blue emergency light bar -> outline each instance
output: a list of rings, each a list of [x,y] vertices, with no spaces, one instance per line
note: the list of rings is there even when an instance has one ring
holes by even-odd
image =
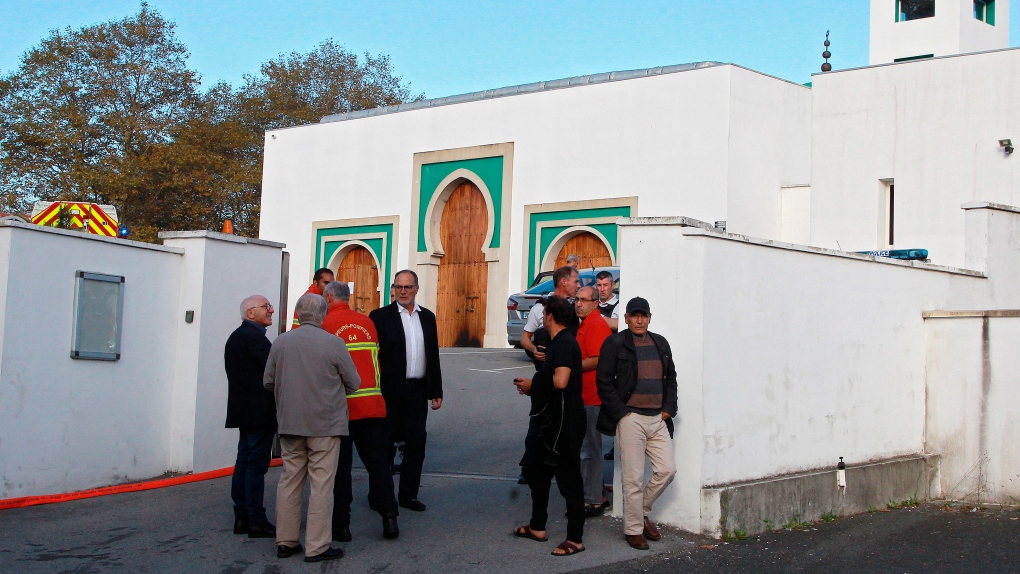
[[[928,256],[928,250],[924,249],[899,249],[896,250],[859,251],[855,253],[871,256],[903,260],[927,260]]]

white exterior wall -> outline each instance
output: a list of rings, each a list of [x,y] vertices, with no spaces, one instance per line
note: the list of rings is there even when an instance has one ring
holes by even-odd
[[[782,232],[783,211],[781,187],[810,183],[810,147],[811,117],[805,111],[811,108],[811,90],[778,82],[773,78],[735,67],[731,79],[729,125],[729,149],[727,197],[727,231],[762,237],[779,238]],[[682,204],[669,211],[643,212],[647,215],[680,215]]]
[[[927,318],[927,363],[928,397],[926,451],[941,454],[940,483],[943,496],[949,499],[981,503],[1015,504],[1020,498],[1020,444],[1016,441],[1020,428],[1020,418],[1015,407],[1015,398],[1020,392],[1020,356],[1016,351],[1016,341],[1020,340],[1020,317],[955,317]]]
[[[77,232],[44,232],[4,225],[0,229],[6,294],[0,305],[3,310],[3,346],[0,361],[0,498],[69,491],[156,476],[166,471],[169,440],[170,405],[174,381],[174,356],[165,350],[175,348],[175,304],[180,287],[181,251],[130,242],[107,242],[90,239]],[[125,276],[121,359],[117,361],[74,360],[70,358],[75,272],[81,270]]]
[[[895,248],[926,248],[933,263],[954,266],[964,265],[964,216],[959,208],[962,203],[978,200],[1020,205],[1020,154],[1005,155],[997,140],[1020,134],[1020,81],[1020,49],[1002,51],[813,75],[811,243],[821,247],[856,251],[880,248],[884,210],[884,179],[895,179]]]
[[[998,49],[1008,48],[1009,0],[996,0],[995,17],[996,25],[992,26],[974,18],[973,9],[973,0],[935,0],[935,17],[896,22],[897,0],[871,0],[870,25],[870,65],[890,63],[897,59],[931,54],[937,57]]]
[[[5,222],[0,228],[0,498],[60,493],[154,477],[167,471],[196,472],[230,466],[236,455],[237,431],[224,429],[227,386],[223,362],[224,341],[241,322],[239,306],[243,297],[261,292],[276,306],[280,291],[281,245],[209,232],[173,233],[164,246],[91,236],[76,232]],[[116,361],[75,360],[70,358],[75,272],[79,270],[125,276],[121,358]],[[185,310],[195,310],[194,323],[185,323]]]
[[[669,218],[625,221],[622,240],[630,257],[620,266],[624,281],[621,302],[638,295],[649,299],[653,317],[650,329],[667,337],[673,349],[679,380],[679,410],[674,444],[679,475],[653,511],[653,517],[698,533],[718,528],[718,505],[703,504],[701,489],[835,466],[841,456],[852,465],[920,453],[939,454],[952,477],[977,458],[979,428],[972,396],[982,394],[980,341],[965,336],[935,336],[924,312],[959,309],[1020,308],[1020,293],[1014,288],[1020,279],[1020,211],[1006,207],[972,206],[965,210],[969,237],[985,243],[970,250],[972,262],[981,263],[981,270],[960,270],[919,263],[884,260],[681,226]],[[988,442],[983,448],[990,460],[986,475],[998,481],[1000,499],[1020,467],[1020,449],[1010,442],[1020,422],[1007,396],[1014,394],[1020,366],[1010,349],[1020,319],[992,319],[1001,322],[992,338],[994,385],[986,395]],[[965,446],[941,450],[947,437]]]
[[[165,245],[182,248],[186,253],[181,293],[176,314],[180,324],[177,341],[177,391],[175,396],[173,433],[175,450],[170,468],[192,470],[198,472],[231,466],[236,458],[237,430],[224,428],[227,399],[227,383],[223,355],[224,345],[231,332],[241,324],[240,303],[246,297],[257,294],[265,296],[275,308],[279,306],[282,257],[279,245],[258,244],[229,235],[206,232],[163,233]],[[273,317],[274,323],[266,333],[274,341],[280,323],[290,317],[277,310]],[[183,323],[186,310],[195,310],[194,323]]]
[[[522,282],[525,204],[639,196],[639,213],[665,214],[682,213],[708,221],[731,219],[730,229],[778,230],[772,216],[779,213],[779,185],[790,181],[801,182],[808,178],[809,89],[730,65],[656,76],[485,100],[270,132],[266,140],[260,236],[281,240],[292,247],[290,292],[302,294],[311,279],[311,221],[392,215],[401,216],[395,270],[409,266],[410,220],[413,153],[507,142],[514,143],[512,208],[502,221],[510,226],[512,250],[506,286],[489,286],[491,298],[517,292]],[[730,200],[731,193],[752,203]]]

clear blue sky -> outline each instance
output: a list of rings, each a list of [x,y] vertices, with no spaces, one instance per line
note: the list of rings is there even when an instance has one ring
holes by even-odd
[[[819,69],[825,30],[831,30],[833,65],[837,69],[868,65],[868,0],[601,1],[518,0],[424,1],[335,1],[150,0],[149,4],[177,24],[177,35],[191,50],[190,66],[200,72],[206,85],[222,80],[238,86],[244,73],[256,73],[261,63],[283,52],[306,52],[329,37],[357,53],[389,53],[397,73],[410,83],[413,91],[435,97],[584,74],[710,60],[735,63],[803,84]],[[119,18],[139,10],[138,0],[5,0],[0,3],[0,71],[7,73],[17,67],[21,55],[53,28],[74,27]],[[1015,39],[1020,6],[1009,23]]]

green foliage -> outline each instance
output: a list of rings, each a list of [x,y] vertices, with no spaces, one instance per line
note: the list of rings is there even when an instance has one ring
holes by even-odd
[[[800,520],[800,517],[793,517],[783,525],[783,528],[793,530],[811,527],[811,522],[805,522]]]
[[[736,529],[731,532],[727,529],[724,528],[721,537],[723,541],[728,542],[734,542],[746,540],[748,538],[748,534],[745,530],[741,529]]]
[[[143,4],[139,13],[123,19],[77,29],[55,30],[23,56],[20,67],[0,83],[0,180],[4,210],[26,212],[33,200],[80,200],[114,204],[129,217],[136,207],[144,204],[143,186],[146,182],[146,168],[153,155],[173,141],[173,130],[192,115],[198,101],[198,74],[186,68],[187,48],[174,37],[174,25]]]
[[[821,516],[821,520],[825,522],[831,522],[835,521],[837,517],[832,511],[826,513]]]
[[[326,115],[418,100],[393,72],[389,57],[365,55],[363,60],[329,39],[308,54],[290,53],[265,63],[258,76],[246,76],[244,86],[237,90],[220,83],[201,93],[198,74],[187,67],[188,48],[175,37],[175,25],[144,3],[136,15],[86,27],[53,31],[23,56],[19,68],[0,79],[0,211],[28,214],[36,200],[72,200],[114,204],[135,239],[154,241],[159,230],[218,229],[224,219],[231,218],[239,235],[258,236],[264,131],[315,122]]]
[[[887,508],[891,510],[919,506],[921,502],[916,496],[912,496],[904,501],[898,502],[890,500],[887,504]]]

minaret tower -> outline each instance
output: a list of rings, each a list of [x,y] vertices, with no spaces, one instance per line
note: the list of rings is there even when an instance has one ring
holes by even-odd
[[[873,65],[893,62],[1008,48],[1009,0],[871,0],[870,33],[870,62]]]

